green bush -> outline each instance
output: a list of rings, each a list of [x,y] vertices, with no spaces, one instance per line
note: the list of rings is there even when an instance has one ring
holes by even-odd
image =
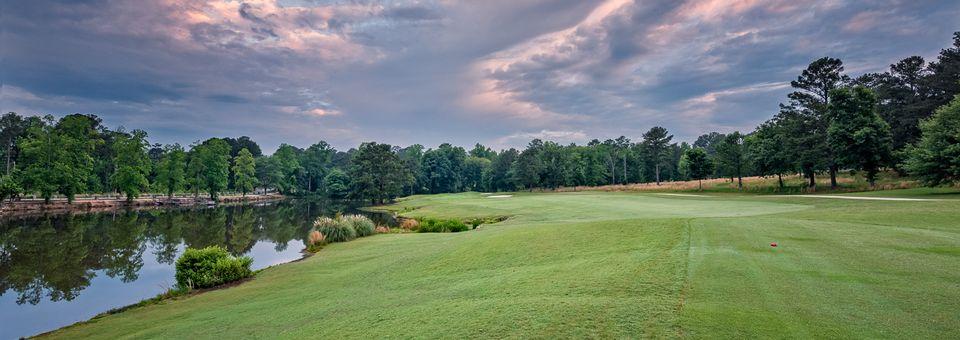
[[[477,218],[470,221],[470,226],[471,224],[472,229],[476,229],[479,226],[484,223],[484,220],[479,218]]]
[[[234,257],[229,254],[226,249],[218,246],[213,246],[201,249],[187,248],[175,264],[176,271],[175,276],[178,286],[182,288],[208,288],[252,276],[253,272],[250,268],[253,260],[249,257]]]
[[[337,242],[344,242],[352,240],[357,237],[357,233],[352,223],[344,221],[342,217],[338,216],[336,220],[328,217],[319,217],[314,223],[314,227],[325,236],[325,240],[330,243]]]
[[[343,222],[349,224],[355,231],[357,237],[363,237],[371,235],[375,233],[375,225],[373,221],[367,217],[362,215],[345,215],[338,218]]]
[[[5,176],[0,176],[0,204],[7,198],[12,198],[18,194],[23,190],[12,175],[7,175]]]
[[[470,227],[461,221],[457,220],[442,220],[427,218],[420,221],[420,225],[419,232],[458,232],[470,230]]]

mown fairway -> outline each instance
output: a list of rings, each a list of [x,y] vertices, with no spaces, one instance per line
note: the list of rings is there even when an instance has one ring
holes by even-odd
[[[960,202],[955,195],[938,194],[939,201],[905,202],[724,195],[701,197],[596,192],[590,193],[517,194],[508,198],[488,198],[476,193],[413,197],[388,208],[405,211],[404,215],[454,218],[511,216],[510,220],[458,234],[387,234],[331,245],[307,260],[266,270],[242,285],[148,307],[135,309],[49,334],[56,337],[242,338],[501,337],[613,337],[942,338],[960,335]],[[923,192],[911,191],[900,196],[924,197]]]

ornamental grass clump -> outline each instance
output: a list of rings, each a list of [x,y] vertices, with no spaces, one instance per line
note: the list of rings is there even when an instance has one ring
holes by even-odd
[[[331,243],[336,242],[344,242],[352,240],[356,238],[357,234],[352,224],[344,222],[342,218],[333,219],[328,217],[319,217],[314,223],[314,228],[324,236],[326,241]]]
[[[230,255],[224,247],[213,246],[200,249],[190,248],[186,249],[181,257],[177,259],[175,277],[178,286],[182,289],[208,288],[235,281],[252,276],[253,272],[250,268],[253,260],[249,257],[235,257]]]
[[[420,225],[420,224],[416,219],[406,218],[407,219],[403,219],[400,225],[401,228],[407,230],[415,231],[419,229]]]
[[[313,230],[308,236],[307,245],[307,252],[315,253],[321,249],[326,243],[326,238],[324,234],[317,230]]]
[[[390,231],[390,229],[388,227],[384,226],[377,226],[376,228],[376,232],[382,234],[391,232]]]
[[[355,231],[357,237],[363,237],[371,235],[375,233],[375,225],[373,221],[369,218],[365,216],[361,215],[357,215],[348,215],[340,216],[336,219],[344,223],[349,224]]]
[[[323,243],[325,240],[325,236],[320,232],[316,230],[314,230],[309,234],[308,241],[311,245]]]

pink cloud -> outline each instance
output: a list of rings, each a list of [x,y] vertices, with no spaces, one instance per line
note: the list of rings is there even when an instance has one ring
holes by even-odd
[[[695,20],[701,20],[709,22],[715,22],[730,16],[740,15],[759,6],[762,2],[758,0],[708,0],[706,1],[697,1],[689,2],[682,6],[676,14],[679,17]]]
[[[329,61],[368,61],[379,57],[381,53],[349,39],[349,25],[340,25],[335,30],[331,22],[335,18],[342,23],[372,18],[384,11],[381,5],[340,4],[311,7],[281,6],[277,0],[252,0],[243,2],[222,0],[209,1],[187,0],[164,0],[156,12],[165,13],[169,22],[152,26],[155,30],[179,43],[183,47],[191,49],[215,49],[230,45],[239,45],[258,50],[279,50],[288,51],[306,57]],[[215,36],[206,32],[216,32]]]
[[[305,112],[311,115],[322,117],[325,116],[332,116],[341,115],[342,113],[341,111],[333,109],[314,108],[307,111]]]
[[[844,30],[850,32],[863,32],[871,29],[877,26],[881,17],[880,13],[876,11],[864,11],[853,16],[843,27]]]

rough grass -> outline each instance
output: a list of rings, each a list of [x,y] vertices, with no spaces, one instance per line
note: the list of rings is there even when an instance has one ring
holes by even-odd
[[[262,271],[256,278],[240,286],[121,312],[47,335],[59,338],[246,338],[257,337],[282,338],[446,338],[695,337],[740,338],[948,338],[960,333],[960,227],[960,200],[916,202],[864,201],[734,195],[710,197],[679,197],[650,194],[590,192],[586,193],[519,193],[510,198],[492,200],[475,193],[410,197],[387,209],[404,212],[403,216],[465,219],[510,216],[508,220],[463,233],[421,234],[385,234],[332,245],[311,258]],[[948,193],[919,191],[906,195],[950,197]]]
[[[620,185],[609,185],[590,187],[583,186],[559,188],[553,191],[567,192],[584,191],[671,192],[689,192],[696,191],[720,193],[725,192],[770,193],[854,192],[867,191],[880,191],[915,188],[919,186],[918,182],[913,179],[899,176],[894,172],[889,171],[880,173],[876,184],[872,186],[860,175],[852,174],[848,172],[840,173],[837,178],[838,185],[837,189],[831,189],[829,176],[824,174],[816,177],[817,188],[807,188],[808,180],[798,175],[783,175],[784,187],[780,188],[777,176],[752,176],[743,178],[743,190],[739,189],[736,179],[724,178],[707,179],[702,181],[702,191],[698,181],[680,181],[662,182],[659,186],[655,183],[644,183]]]

